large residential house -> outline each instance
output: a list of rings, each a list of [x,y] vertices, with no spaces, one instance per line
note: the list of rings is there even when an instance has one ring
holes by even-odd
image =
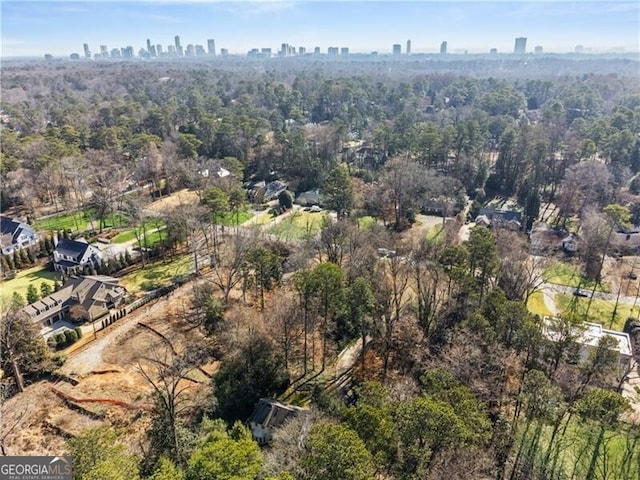
[[[77,305],[88,320],[92,321],[106,314],[111,310],[122,307],[126,303],[127,291],[124,287],[120,286],[117,278],[106,276],[84,276],[74,277],[68,279],[62,289],[27,306],[23,310],[32,320],[42,328],[52,325],[54,322],[70,318],[70,309]]]
[[[615,342],[612,349],[617,353],[620,372],[624,371],[628,368],[633,357],[633,352],[630,337],[627,333],[606,329],[600,324],[588,322],[583,322],[584,329],[580,332],[576,339],[576,343],[579,347],[579,356],[581,361],[586,360],[590,351],[598,347],[599,341],[606,336],[613,338]],[[563,336],[555,330],[552,321],[549,317],[545,317],[544,322],[543,333],[546,338],[552,341],[559,341]]]
[[[305,414],[309,411],[303,408],[283,403],[273,399],[261,398],[256,405],[253,413],[249,419],[249,423],[253,437],[258,443],[263,444],[271,442],[274,431],[282,426],[287,422],[301,414]]]
[[[102,258],[101,253],[98,249],[92,246],[84,239],[71,240],[62,238],[58,242],[54,251],[54,269],[57,271],[67,275],[73,275],[82,271],[86,265],[91,268],[96,268],[100,263]]]
[[[9,217],[0,215],[0,239],[1,251],[3,255],[10,255],[20,249],[35,245],[37,243],[38,237],[34,229],[28,224]]]

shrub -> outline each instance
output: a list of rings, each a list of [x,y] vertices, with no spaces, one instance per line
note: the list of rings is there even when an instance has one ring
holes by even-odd
[[[52,336],[47,339],[47,344],[50,348],[55,349],[57,349],[58,344],[55,336]]]
[[[75,333],[76,331],[77,339],[83,338],[81,337],[83,336],[82,329],[80,327],[78,327],[74,328]]]
[[[59,333],[55,335],[56,347],[58,349],[64,348],[66,345],[67,340],[64,333]]]
[[[63,333],[66,339],[67,345],[71,345],[77,341],[78,339],[76,332],[73,330],[67,330]]]

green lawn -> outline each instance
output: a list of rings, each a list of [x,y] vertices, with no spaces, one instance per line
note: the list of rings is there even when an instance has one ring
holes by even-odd
[[[540,291],[535,291],[529,298],[527,304],[528,309],[531,313],[536,314],[542,317],[547,316],[551,316],[552,312],[548,309],[544,301],[544,294]]]
[[[552,453],[546,466],[551,469],[555,466],[555,474],[548,478],[586,478],[593,451],[599,431],[599,425],[593,422],[584,422],[574,415],[567,428],[565,435],[557,437],[559,444],[559,453],[556,463],[552,460],[554,456]],[[614,478],[635,479],[640,478],[640,450],[633,446],[633,437],[621,428],[617,430],[606,429],[605,438],[596,461],[596,471],[601,472],[604,467],[608,473],[606,477],[597,476],[594,478]],[[544,455],[551,437],[552,426],[544,425],[541,431],[541,451],[538,456],[538,469],[544,460]],[[534,422],[530,429],[528,437],[532,438],[536,430]],[[623,468],[629,469],[625,476]],[[606,467],[602,464],[606,462]],[[564,476],[560,477],[561,472]]]
[[[144,268],[124,276],[120,279],[122,284],[127,288],[130,293],[137,293],[152,290],[168,284],[174,279],[189,273],[193,270],[193,260],[192,256],[188,255],[167,263],[155,263]]]
[[[545,270],[544,275],[548,282],[573,287],[580,287],[588,290],[593,288],[594,282],[585,278],[576,266],[562,262],[556,262]],[[604,282],[602,285],[598,286],[597,291],[608,292],[608,287]]]
[[[111,239],[111,243],[125,243],[136,239],[136,232],[141,239],[143,236],[143,230],[142,226],[137,228],[125,231],[117,235]],[[149,237],[154,234],[149,232],[156,229],[165,227],[165,223],[160,219],[155,219],[145,222],[145,226],[147,233],[147,240],[149,243]]]
[[[438,224],[430,228],[427,232],[426,239],[431,241],[440,242],[444,242],[444,229],[442,224]]]
[[[320,231],[324,220],[329,216],[325,213],[302,211],[298,211],[291,214],[270,228],[268,232],[284,239],[306,239],[314,236]]]
[[[64,213],[47,218],[37,220],[33,223],[36,230],[45,231],[50,231],[55,232],[61,230],[68,230],[82,232],[92,228],[91,220],[93,220],[93,228],[98,231],[100,226],[97,219],[95,219],[94,211],[89,209],[81,212],[68,213]],[[125,226],[128,222],[127,217],[120,213],[116,212],[108,215],[105,219],[104,228],[113,227],[120,227]]]
[[[632,305],[624,304],[619,304],[617,309],[615,322],[611,323],[615,302],[598,299],[593,299],[587,320],[588,321],[602,324],[605,328],[610,328],[621,331],[627,318],[631,315]],[[577,314],[584,317],[589,302],[589,298],[580,297],[564,294],[556,295],[555,301],[558,308],[561,312],[569,311],[574,307]],[[638,312],[637,307],[635,312]]]
[[[89,212],[76,212],[72,213],[65,213],[47,218],[34,221],[34,229],[41,231],[45,230],[50,231],[66,230],[77,231],[83,231],[89,228],[90,224],[89,219]]]
[[[373,227],[377,222],[377,220],[372,216],[367,215],[365,216],[359,217],[357,220],[359,228],[365,229]]]
[[[223,216],[217,219],[217,224],[225,226],[234,226],[241,225],[251,219],[253,215],[249,210],[244,210],[237,213],[239,214],[231,212],[227,213]]]
[[[7,281],[3,281],[0,285],[0,291],[2,299],[11,299],[15,291],[18,293],[24,298],[26,298],[26,293],[30,284],[34,284],[40,293],[40,287],[42,282],[45,282],[53,286],[56,277],[56,273],[48,270],[44,267],[34,267],[29,269],[19,272],[15,278]]]

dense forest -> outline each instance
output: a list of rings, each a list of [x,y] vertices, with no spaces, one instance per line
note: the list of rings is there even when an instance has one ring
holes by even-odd
[[[33,221],[46,214],[91,208],[98,220],[94,235],[115,212],[137,227],[146,223],[145,204],[185,189],[196,193],[197,202],[161,213],[167,232],[153,254],[160,257],[185,253],[197,263],[204,252],[210,263],[193,285],[181,319],[199,334],[199,342],[147,359],[141,374],[152,390],[148,427],[139,443],[125,441],[127,426],[83,430],[67,442],[74,459],[74,479],[441,479],[640,479],[640,428],[630,400],[620,393],[635,364],[622,366],[608,336],[582,357],[576,347],[585,318],[569,308],[550,320],[551,328],[526,306],[543,281],[544,257],[531,254],[530,234],[547,209],[556,211],[548,226],[560,235],[578,231],[584,243],[577,260],[586,280],[602,287],[604,259],[613,255],[609,237],[640,224],[640,86],[637,60],[551,58],[537,61],[409,62],[222,61],[205,63],[153,62],[28,62],[3,65],[0,142],[1,210]],[[267,203],[250,195],[252,184],[285,181],[288,189],[278,197],[279,213],[287,211],[296,195],[319,188],[328,212],[317,235],[288,242],[237,224],[246,206]],[[60,364],[33,330],[20,321],[18,305],[3,306],[2,367],[23,391]],[[269,445],[258,445],[246,424],[258,400],[266,396],[305,407],[305,412],[278,429]],[[472,227],[464,239],[461,233],[492,199],[510,199],[523,215],[520,229]],[[191,372],[212,359],[219,363],[204,399],[189,395],[184,385]],[[359,347],[345,384],[336,389],[326,377],[346,348]],[[417,235],[418,216],[428,214],[442,216],[441,235]],[[236,218],[236,228],[218,228],[226,214]],[[640,333],[640,321],[628,319],[624,331]],[[208,175],[220,167],[230,176]]]

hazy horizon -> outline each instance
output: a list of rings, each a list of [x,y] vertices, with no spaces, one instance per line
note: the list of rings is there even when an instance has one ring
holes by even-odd
[[[539,45],[548,53],[571,53],[579,44],[588,52],[603,53],[615,51],[636,52],[640,51],[640,2],[546,2],[449,2],[427,1],[399,2],[377,1],[316,2],[293,0],[228,1],[224,2],[201,0],[182,2],[155,0],[136,2],[93,1],[60,1],[30,2],[5,0],[0,3],[2,14],[2,57],[41,57],[46,53],[63,58],[74,52],[83,55],[82,44],[88,43],[93,54],[102,44],[110,49],[133,45],[136,56],[148,37],[153,45],[161,44],[165,50],[179,34],[183,48],[192,43],[206,46],[207,39],[215,38],[217,51],[226,47],[231,54],[244,54],[252,48],[271,48],[274,53],[285,43],[311,51],[318,46],[324,54],[330,46],[349,47],[351,53],[391,53],[392,44],[400,44],[404,53],[407,40],[411,40],[412,53],[431,53],[439,51],[441,41],[447,41],[449,52],[487,53],[493,47],[501,53],[513,53],[515,37],[527,37],[527,53]]]

